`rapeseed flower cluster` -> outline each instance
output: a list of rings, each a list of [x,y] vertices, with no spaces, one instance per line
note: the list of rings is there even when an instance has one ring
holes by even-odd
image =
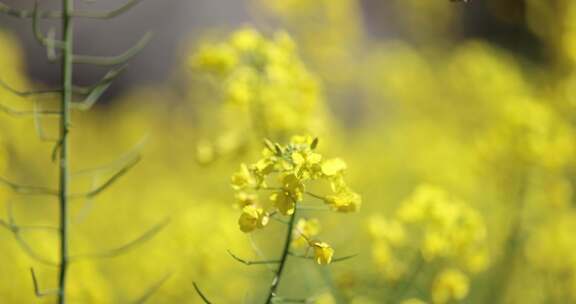
[[[182,97],[163,85],[140,88],[103,108],[76,115],[73,136],[74,170],[106,164],[149,132],[144,161],[109,192],[95,200],[74,203],[75,252],[81,253],[110,248],[138,233],[148,223],[166,215],[174,216],[171,225],[145,248],[125,258],[99,262],[85,261],[72,268],[70,292],[75,302],[130,302],[173,267],[181,269],[154,293],[150,301],[185,303],[196,297],[189,281],[195,278],[211,301],[226,303],[261,303],[258,293],[246,292],[252,287],[271,283],[265,275],[249,275],[222,248],[245,253],[254,251],[257,260],[278,263],[276,238],[270,242],[261,232],[277,234],[291,215],[298,215],[291,230],[290,260],[279,290],[287,296],[274,301],[306,302],[367,304],[384,303],[576,303],[576,251],[574,201],[576,75],[575,2],[527,0],[522,14],[524,25],[516,23],[513,28],[530,32],[529,48],[477,36],[465,38],[474,21],[459,24],[473,6],[445,1],[400,0],[363,2],[356,0],[254,0],[256,17],[261,32],[248,27],[201,45],[186,60],[193,82],[186,92],[187,103],[154,102]],[[370,230],[359,231],[367,216],[346,214],[348,224],[343,228],[337,216],[313,218],[312,200],[327,203],[313,208],[345,212],[357,209],[359,197],[354,191],[333,191],[331,179],[284,180],[282,172],[268,173],[261,188],[252,163],[243,165],[233,183],[242,187],[234,192],[237,211],[229,207],[231,194],[223,190],[222,178],[259,152],[262,136],[284,144],[292,134],[321,134],[323,149],[328,142],[352,166],[365,169],[346,172],[346,179],[365,200],[362,212],[370,217]],[[53,116],[9,115],[2,111],[0,119],[0,167],[4,178],[28,185],[55,186],[54,167],[49,160],[54,144],[39,140],[35,131],[42,130],[47,139],[58,135]],[[29,303],[35,300],[27,270],[36,267],[42,288],[51,289],[52,268],[40,266],[21,251],[10,232],[0,226],[2,260],[6,260],[0,294],[5,303]],[[4,185],[0,189],[0,219],[7,220],[7,205],[13,204],[16,221],[23,225],[46,224],[53,214],[54,203],[42,197],[20,196]],[[26,78],[21,52],[12,36],[0,31],[0,79],[20,90],[45,89]],[[58,109],[52,97],[21,98],[0,87],[0,104],[21,111]],[[51,230],[25,229],[22,235],[39,255],[49,258],[56,254]],[[299,267],[309,260],[323,265],[336,262],[343,243],[359,257],[318,273]],[[106,166],[96,174],[74,175],[74,192],[83,192],[105,177]],[[341,119],[343,128],[325,135],[324,95],[330,96],[330,107]],[[346,168],[343,161],[321,158],[327,176]],[[315,171],[317,156],[289,157],[292,162],[308,163],[302,171]],[[389,14],[392,18],[362,20],[362,9]],[[429,185],[420,187],[408,199],[402,200],[415,181],[427,181],[450,191]],[[268,32],[268,19],[290,32]],[[485,13],[509,5],[490,0]],[[203,164],[212,163],[208,169],[190,161],[191,150]],[[389,40],[388,33],[398,30],[402,33]],[[234,160],[211,163],[228,155]],[[274,156],[274,142],[265,154]]]
[[[421,271],[424,267],[440,266],[441,271],[434,271],[430,294],[432,303],[446,303],[456,300],[462,300],[468,294],[469,284],[468,274],[473,274],[484,270],[487,265],[486,240],[486,228],[483,220],[479,213],[441,188],[433,185],[423,184],[416,189],[412,195],[402,202],[394,217],[390,220],[380,216],[373,216],[369,223],[369,230],[374,242],[373,249],[373,260],[389,282],[398,282],[404,280],[415,280],[410,277],[410,271]],[[413,261],[407,261],[405,257],[410,252],[415,257]]]
[[[346,169],[346,163],[338,158],[325,159],[316,149],[318,144],[318,139],[307,136],[293,136],[289,144],[284,146],[267,140],[261,159],[250,165],[242,164],[237,172],[233,174],[231,181],[232,187],[236,192],[236,204],[242,211],[238,222],[241,231],[248,233],[266,227],[272,217],[293,216],[306,197],[321,201],[334,211],[339,212],[352,212],[358,210],[361,204],[361,197],[347,186],[344,179],[344,173]],[[317,219],[306,220],[301,218],[296,224],[293,233],[293,247],[300,247],[304,245],[313,250],[316,262],[320,264],[327,264],[331,262],[334,251],[327,243],[314,239],[320,230],[320,225]],[[311,192],[306,188],[313,182],[325,182],[331,190],[329,194],[322,195]]]
[[[268,38],[253,28],[246,27],[231,34],[226,42],[205,43],[189,60],[194,72],[211,82],[222,102],[216,112],[210,115],[210,122],[214,122],[214,117],[220,117],[220,134],[211,139],[200,141],[198,155],[201,161],[207,162],[219,155],[240,149],[246,145],[250,138],[260,138],[265,137],[277,140],[283,140],[293,134],[321,130],[323,98],[320,83],[316,76],[308,70],[299,57],[296,45],[292,39],[286,32],[278,31]]]

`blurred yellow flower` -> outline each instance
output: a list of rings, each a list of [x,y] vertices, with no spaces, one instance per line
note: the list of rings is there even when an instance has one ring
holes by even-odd
[[[254,180],[251,173],[246,165],[247,164],[241,164],[240,169],[238,172],[234,173],[231,180],[232,180],[232,187],[236,190],[240,190],[245,188],[253,184]]]
[[[339,158],[335,158],[327,160],[326,161],[322,163],[321,169],[323,174],[327,176],[333,176],[339,174],[344,171],[347,167],[346,163],[341,159]]]
[[[263,39],[259,32],[252,28],[248,27],[235,32],[231,37],[231,43],[233,47],[239,50],[244,52],[248,52],[256,50],[259,46]]]
[[[223,131],[228,133],[231,129],[262,137],[269,137],[275,139],[285,138],[285,136],[304,131],[308,132],[314,130],[316,133],[321,125],[316,123],[322,119],[321,104],[323,99],[319,80],[306,67],[299,58],[297,47],[286,32],[276,32],[271,39],[264,36],[254,28],[246,27],[231,34],[228,41],[217,43],[206,43],[190,58],[192,67],[198,75],[203,75],[216,90],[224,103],[220,108],[223,118],[222,125],[228,127]],[[309,162],[317,162],[316,155],[311,155]],[[242,140],[247,141],[251,136],[244,136]],[[231,117],[235,124],[230,124]],[[243,146],[236,144],[237,148]]]
[[[388,243],[380,241],[381,242],[376,242],[372,247],[372,256],[374,260],[375,264],[383,268],[387,267],[392,263],[394,259],[392,251]]]
[[[329,195],[324,198],[324,202],[330,206],[334,210],[340,212],[353,212],[357,211],[360,207],[362,202],[361,196],[359,194],[352,191],[348,189],[342,191],[333,195]]]
[[[421,249],[423,258],[427,261],[431,261],[437,258],[446,256],[449,252],[450,246],[448,239],[443,235],[436,231],[426,231],[424,237],[423,243]]]
[[[320,231],[320,224],[319,220],[315,218],[310,219],[300,218],[297,223],[293,233],[295,237],[292,244],[295,248],[306,246],[311,242],[312,238],[318,235]]]
[[[256,194],[252,194],[242,191],[238,192],[237,192],[235,196],[237,204],[236,204],[239,208],[243,208],[250,205],[256,205],[258,201],[258,197]]]
[[[464,299],[468,295],[469,289],[469,278],[463,273],[456,269],[445,269],[434,280],[431,293],[433,303],[438,304],[448,303],[452,301],[459,301]]]
[[[238,58],[233,48],[225,44],[216,44],[214,45],[204,45],[190,60],[190,64],[193,68],[205,70],[218,75],[223,75],[231,70],[238,62]]]
[[[401,222],[395,219],[392,220],[388,220],[379,215],[375,215],[370,217],[368,225],[371,236],[376,240],[383,240],[389,243],[394,246],[399,246],[403,245],[406,241],[406,233],[404,228]]]
[[[333,295],[332,294],[328,292],[325,292],[316,297],[313,303],[316,304],[336,304],[336,300],[335,300]]]
[[[466,255],[465,256],[465,264],[466,270],[472,273],[478,273],[485,270],[488,265],[489,261],[488,254],[485,249],[478,249]]]

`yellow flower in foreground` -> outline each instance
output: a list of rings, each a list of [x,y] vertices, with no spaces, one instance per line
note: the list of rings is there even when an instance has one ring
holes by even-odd
[[[269,216],[265,213],[263,209],[252,205],[248,205],[242,209],[242,213],[238,221],[241,231],[246,232],[250,232],[258,228],[262,228],[268,224],[269,220]]]
[[[296,172],[305,172],[307,177],[316,176],[319,171],[319,165],[322,159],[321,155],[310,150],[306,150],[302,151],[298,151],[291,154],[292,161],[296,167]]]
[[[322,170],[323,156],[316,152],[319,140],[311,136],[294,136],[288,145],[283,145],[264,140],[265,148],[262,153],[262,158],[250,165],[242,164],[239,171],[232,175],[232,186],[235,192],[238,207],[243,208],[240,223],[243,231],[248,232],[265,225],[270,214],[277,216],[293,216],[298,205],[306,198],[310,198],[322,200],[330,206],[332,210],[340,212],[350,212],[358,210],[362,201],[360,195],[353,191],[345,184],[342,172],[345,167],[342,161],[332,161],[334,167]],[[302,220],[289,232],[294,234],[292,246],[307,245],[314,248],[316,252],[325,252],[316,260],[320,263],[330,263],[332,248],[325,248],[319,243],[315,244],[311,241],[319,230],[318,220],[312,220],[308,221]],[[331,182],[331,191],[328,195],[316,194],[306,191],[307,187],[310,183],[320,181]],[[258,202],[261,191],[265,191],[270,200],[263,204],[266,208],[266,214],[256,206],[262,206]],[[334,176],[327,176],[326,174],[338,174]]]
[[[290,215],[294,213],[295,208],[296,204],[295,199],[291,197],[290,193],[289,193],[285,191],[279,191],[275,193],[274,193],[270,196],[270,200],[273,201],[275,206],[281,214],[286,215]]]
[[[322,265],[326,265],[330,263],[331,263],[334,253],[334,249],[324,242],[315,241],[311,244],[314,251],[314,255],[316,263]]]
[[[468,295],[469,289],[469,278],[463,273],[456,269],[446,269],[437,276],[433,284],[431,292],[433,303],[438,304],[448,303],[454,300],[458,301],[464,299]]]
[[[304,184],[300,178],[299,178],[294,174],[290,174],[283,176],[281,180],[282,186],[283,189],[296,201],[301,201],[305,188]]]

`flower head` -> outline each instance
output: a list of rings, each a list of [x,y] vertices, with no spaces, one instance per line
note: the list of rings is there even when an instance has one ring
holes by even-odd
[[[246,232],[251,232],[258,228],[262,228],[266,226],[269,221],[269,217],[267,213],[261,208],[259,208],[253,205],[248,205],[243,208],[238,222],[241,231]]]
[[[311,241],[312,238],[319,234],[320,230],[320,223],[318,219],[306,219],[302,218],[299,219],[293,232],[294,236],[295,236],[292,245],[295,247],[302,247],[308,245]]]
[[[360,195],[346,188],[345,190],[335,194],[326,196],[324,200],[326,204],[328,204],[333,210],[341,212],[353,212],[358,210],[361,205],[362,200]]]
[[[433,282],[432,291],[432,297],[433,303],[440,304],[447,303],[453,301],[459,301],[464,299],[468,295],[469,289],[469,278],[463,273],[456,269],[446,269],[439,274]]]
[[[238,208],[242,208],[251,205],[256,205],[258,201],[258,196],[255,194],[251,194],[243,191],[239,191],[235,196]]]
[[[296,200],[292,197],[290,193],[286,191],[279,191],[275,193],[274,193],[270,196],[270,200],[275,203],[274,204],[274,205],[282,215],[290,215],[294,213],[296,205]]]
[[[372,237],[376,240],[381,240],[389,243],[394,246],[398,246],[403,245],[406,241],[406,232],[401,222],[397,220],[388,220],[380,216],[374,216],[370,218],[369,225],[369,231]]]
[[[327,160],[322,164],[321,169],[322,173],[327,176],[334,176],[338,174],[341,174],[347,167],[346,163],[341,159],[339,158],[334,158],[332,159]]]
[[[314,130],[318,130],[318,122],[322,109],[320,105],[323,99],[319,79],[306,68],[298,54],[298,50],[294,42],[286,32],[277,32],[272,37],[268,37],[252,27],[245,27],[231,34],[227,40],[220,42],[207,42],[188,61],[197,74],[203,76],[219,87],[224,104],[222,114],[233,108],[233,114],[245,118],[242,125],[233,128],[260,134],[270,134],[274,135]],[[256,108],[257,115],[250,114]],[[237,116],[233,121],[238,121]]]
[[[311,245],[314,251],[314,257],[317,264],[322,265],[326,265],[331,263],[334,253],[334,249],[324,242],[314,241]]]
[[[248,187],[252,184],[254,183],[254,178],[246,165],[247,164],[242,164],[239,171],[233,174],[233,175],[231,179],[232,187],[236,190],[241,190]]]

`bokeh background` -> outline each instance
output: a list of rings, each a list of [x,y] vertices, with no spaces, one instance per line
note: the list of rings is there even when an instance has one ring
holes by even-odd
[[[273,276],[266,267],[246,266],[231,258],[227,249],[247,259],[273,258],[279,254],[283,225],[276,223],[250,234],[241,232],[230,177],[241,164],[258,161],[264,136],[284,144],[292,135],[307,134],[319,137],[319,150],[327,156],[338,156],[347,162],[346,182],[362,196],[362,208],[353,214],[310,209],[302,215],[321,219],[323,239],[333,245],[337,256],[356,254],[355,258],[321,267],[308,260],[292,259],[279,293],[322,303],[576,303],[576,220],[573,191],[575,185],[576,3],[570,0],[471,0],[466,2],[407,0],[333,0],[146,1],[113,22],[82,21],[78,26],[76,48],[79,53],[113,55],[136,42],[143,33],[152,30],[156,37],[114,84],[97,106],[87,112],[74,112],[72,135],[73,188],[76,194],[94,189],[141,152],[143,161],[106,191],[91,199],[74,199],[71,247],[75,255],[103,252],[138,237],[143,232],[168,219],[168,224],[153,237],[118,256],[80,259],[71,266],[69,297],[73,303],[134,303],[152,288],[151,303],[201,303],[192,286],[195,280],[215,303],[261,303]],[[50,290],[56,283],[57,269],[37,259],[52,261],[57,257],[58,238],[52,229],[35,229],[57,223],[57,201],[50,197],[25,195],[6,187],[0,188],[1,219],[29,227],[16,234],[0,226],[1,298],[3,303],[53,303],[53,298],[35,299],[28,268],[35,268],[41,286]],[[0,117],[0,177],[22,184],[55,188],[58,168],[51,158],[57,127],[56,116],[13,115],[3,110]],[[34,43],[30,22],[0,15],[0,79],[18,89],[42,89],[58,84],[58,67],[47,62],[43,50]],[[56,109],[57,101],[51,97],[21,98],[0,87],[0,106],[25,111]],[[234,54],[246,46],[243,39],[260,41],[266,50],[243,50],[265,58],[256,63]],[[80,67],[75,72],[79,85],[97,80],[106,70]],[[86,9],[116,6],[116,0],[77,3]],[[17,7],[32,7],[33,1],[3,1]],[[57,1],[42,1],[42,7],[57,7]],[[21,246],[27,243],[35,258]]]

